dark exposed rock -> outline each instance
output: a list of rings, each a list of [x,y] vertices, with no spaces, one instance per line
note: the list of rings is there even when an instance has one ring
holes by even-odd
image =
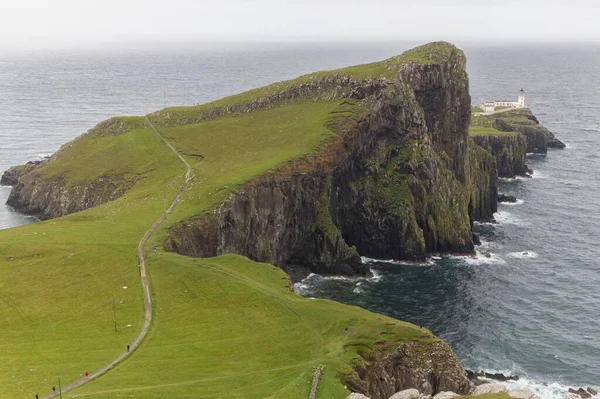
[[[255,260],[271,262],[289,271],[299,267],[319,273],[364,273],[367,269],[360,261],[358,254],[371,257],[420,260],[429,252],[473,252],[473,246],[470,222],[491,216],[496,209],[497,194],[495,161],[491,155],[468,141],[470,101],[464,55],[458,49],[443,63],[425,65],[412,62],[401,67],[396,82],[387,82],[387,89],[382,91],[380,81],[374,80],[363,87],[353,87],[354,98],[364,96],[362,103],[369,111],[352,130],[331,144],[319,154],[278,169],[251,182],[234,194],[210,217],[184,223],[172,228],[165,244],[167,249],[194,256],[209,256],[232,252],[241,254]]]
[[[585,388],[580,388],[576,390],[572,388],[570,388],[569,387],[568,392],[571,393],[578,395],[583,399],[587,399],[592,397],[592,394],[584,389]]]
[[[473,136],[472,138],[475,143],[490,152],[496,159],[497,168],[499,177],[503,177],[512,178],[516,176],[525,175],[529,170],[525,163],[527,145],[527,141],[526,137],[520,134],[512,135],[489,135]]]
[[[496,119],[495,126],[498,130],[510,132],[517,132],[523,134],[527,139],[527,153],[531,153],[546,154],[548,148],[565,148],[565,144],[556,138],[553,133],[543,126],[539,124],[539,122],[529,109],[519,109],[499,114],[500,118]]]
[[[511,203],[515,203],[517,202],[517,198],[513,196],[503,194],[499,194],[498,197],[498,202]]]
[[[517,376],[506,375],[502,373],[490,373],[483,371],[478,372],[474,372],[470,370],[466,370],[466,375],[469,380],[476,386],[488,383],[488,381],[482,381],[480,378],[490,379],[502,382],[511,381],[518,381],[521,377]]]
[[[454,356],[449,346],[443,342],[412,342],[402,344],[392,353],[385,355],[374,352],[365,355],[366,371],[362,378],[355,372],[350,373],[346,379],[346,384],[351,391],[362,393],[373,399],[386,399],[398,391],[414,388],[426,395],[434,395],[444,391],[451,391],[463,395],[468,394],[471,386],[464,369]]]
[[[17,185],[20,178],[26,174],[39,167],[43,165],[47,161],[45,160],[41,161],[30,161],[23,165],[14,166],[5,171],[0,179],[0,185],[9,186],[13,186]]]
[[[472,238],[474,245],[478,246],[482,245],[479,234],[473,233],[473,238]]]
[[[22,176],[11,192],[8,199],[7,204],[22,213],[36,216],[43,220],[62,216],[93,207],[118,198],[130,188],[134,182],[124,182],[118,178],[101,177],[86,185],[82,186],[78,185],[70,186],[60,179],[46,179],[33,172]]]

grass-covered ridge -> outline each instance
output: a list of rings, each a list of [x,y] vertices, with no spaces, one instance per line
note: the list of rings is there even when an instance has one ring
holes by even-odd
[[[436,42],[382,62],[310,75],[198,107],[172,108],[150,115],[166,138],[180,151],[193,168],[192,181],[178,206],[147,245],[147,262],[155,313],[151,330],[140,348],[127,361],[93,383],[69,393],[69,397],[115,398],[120,396],[145,398],[186,397],[243,397],[306,397],[313,368],[321,364],[326,366],[318,397],[341,398],[347,394],[342,381],[351,364],[362,361],[357,352],[377,349],[386,350],[405,340],[428,342],[437,341],[428,332],[402,322],[329,301],[304,299],[290,291],[288,278],[279,269],[235,256],[198,260],[162,252],[161,242],[169,226],[210,212],[248,181],[315,153],[355,126],[364,109],[359,100],[319,97],[257,109],[250,113],[230,113],[199,121],[192,119],[208,110],[257,100],[282,88],[295,86],[332,74],[343,74],[359,80],[393,77],[405,62],[433,63],[459,50]],[[33,172],[38,178],[63,182],[67,186],[83,186],[97,179],[110,178],[127,186],[127,191],[116,200],[65,217],[0,232],[0,379],[5,397],[32,397],[49,393],[59,374],[64,384],[80,377],[84,372],[96,370],[124,351],[140,330],[143,322],[143,303],[135,248],[146,230],[173,199],[183,182],[183,166],[140,117],[121,117],[105,122],[61,149],[49,163]],[[113,327],[113,298],[116,304],[118,332]],[[176,113],[184,114],[185,123],[177,123]]]
[[[428,64],[444,62],[462,52],[452,45],[445,42],[433,42],[407,51],[401,54],[382,61],[343,68],[334,70],[317,72],[301,76],[297,78],[255,89],[201,105],[195,106],[170,107],[152,114],[157,124],[163,126],[172,126],[199,122],[204,119],[229,113],[245,113],[250,112],[257,108],[269,108],[288,102],[294,102],[300,100],[310,100],[317,101],[328,100],[349,96],[352,87],[359,85],[370,84],[379,85],[383,87],[391,82],[397,75],[401,67],[411,62],[422,64]]]

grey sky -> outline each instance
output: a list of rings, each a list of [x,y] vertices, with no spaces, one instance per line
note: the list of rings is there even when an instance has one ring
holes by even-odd
[[[412,0],[131,0],[0,0],[0,46],[44,46],[90,44],[105,42],[143,40],[174,40],[197,41],[233,40],[374,40],[384,39],[417,40],[538,41],[600,41],[600,0]]]

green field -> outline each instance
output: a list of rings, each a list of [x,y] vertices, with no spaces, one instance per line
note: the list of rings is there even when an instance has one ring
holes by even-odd
[[[506,132],[498,130],[492,127],[486,126],[481,126],[471,125],[469,128],[469,135],[472,136],[514,136],[517,134],[514,132]]]
[[[68,397],[114,398],[119,397],[160,398],[193,397],[306,397],[314,366],[326,365],[319,393],[320,397],[344,397],[347,393],[341,381],[352,363],[361,361],[357,351],[388,350],[403,340],[436,341],[429,333],[409,324],[329,301],[305,299],[291,292],[289,280],[280,269],[232,255],[213,259],[193,259],[163,252],[160,245],[169,225],[212,210],[240,185],[284,163],[313,152],[354,124],[361,110],[357,103],[310,101],[239,116],[227,116],[197,124],[160,128],[164,135],[182,152],[194,170],[192,181],[181,202],[146,247],[154,311],[153,325],[141,347],[125,362],[101,378],[69,393]],[[117,200],[66,217],[0,231],[0,340],[2,397],[29,397],[48,394],[60,374],[63,385],[99,368],[126,350],[143,325],[143,304],[135,248],[145,231],[172,200],[183,182],[184,166],[143,122],[143,118],[119,118],[114,125],[96,129],[67,146],[45,167],[33,172],[41,176],[80,185],[104,175],[132,188]],[[113,299],[116,303],[118,333],[113,330]]]

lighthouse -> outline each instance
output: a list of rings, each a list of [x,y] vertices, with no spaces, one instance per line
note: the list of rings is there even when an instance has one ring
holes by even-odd
[[[521,88],[521,89],[519,92],[517,104],[516,103],[517,108],[524,108],[525,106],[525,93],[523,88]]]

